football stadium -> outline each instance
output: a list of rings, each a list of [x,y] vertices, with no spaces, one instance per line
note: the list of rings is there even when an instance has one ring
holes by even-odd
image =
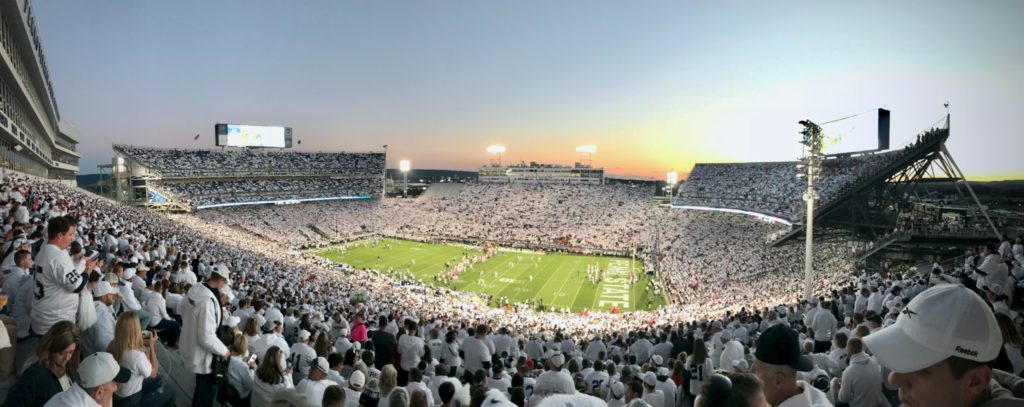
[[[1024,193],[1021,140],[1007,116],[1020,109],[1021,60],[1008,53],[980,58],[978,46],[921,42],[938,28],[911,24],[918,10],[903,4],[876,18],[905,30],[880,41],[830,5],[807,11],[832,27],[780,28],[741,24],[713,49],[698,37],[717,33],[718,6],[695,10],[673,4],[577,9],[563,5],[398,5],[316,2],[289,4],[89,4],[0,1],[0,251],[0,406],[691,407],[740,406],[1024,406]],[[998,13],[962,5],[928,12],[931,21],[978,20],[947,28],[980,42],[1019,48],[1021,6],[1002,4]],[[834,47],[818,37],[834,28],[840,38],[874,50],[794,62],[763,53],[781,43],[804,50]],[[923,75],[898,63],[940,65],[931,56],[957,52],[965,63]],[[224,30],[228,21],[267,22],[265,30]],[[761,23],[776,9],[744,10]],[[659,48],[675,37],[682,52]]]

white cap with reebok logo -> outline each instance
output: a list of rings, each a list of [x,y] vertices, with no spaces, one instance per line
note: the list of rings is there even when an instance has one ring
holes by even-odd
[[[940,285],[929,289],[916,296],[898,316],[896,323],[864,338],[865,345],[882,365],[897,373],[909,373],[924,369],[953,356],[979,362],[989,362],[996,359],[1002,346],[1001,333],[993,312],[978,295],[962,285]]]

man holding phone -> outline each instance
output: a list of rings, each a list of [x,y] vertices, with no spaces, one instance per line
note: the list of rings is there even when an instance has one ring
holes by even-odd
[[[36,257],[34,271],[34,296],[31,311],[31,332],[36,335],[43,335],[55,324],[60,321],[75,321],[79,302],[79,294],[85,287],[88,281],[88,273],[98,264],[97,260],[87,261],[84,273],[77,270],[67,250],[74,239],[77,231],[77,222],[69,217],[58,217],[50,220],[47,230],[47,241]]]

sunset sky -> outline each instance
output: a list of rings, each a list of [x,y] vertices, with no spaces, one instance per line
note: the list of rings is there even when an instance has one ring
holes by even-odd
[[[892,110],[892,145],[898,147],[945,116],[945,101],[952,116],[950,151],[971,180],[1024,179],[1024,1],[951,2],[921,1],[882,2],[482,1],[272,1],[268,0],[168,1],[105,0],[100,2],[39,0],[32,2],[62,117],[81,132],[82,173],[92,173],[112,156],[111,143],[204,148],[213,147],[213,124],[220,122],[291,126],[302,150],[371,150],[389,144],[389,166],[408,158],[414,167],[473,170],[489,160],[484,148],[494,143],[508,146],[504,160],[572,164],[578,144],[596,144],[595,162],[614,174],[663,178],[666,170],[688,171],[695,162],[774,161],[798,159],[799,119],[826,120],[868,112],[824,129],[842,140],[832,151],[865,149],[875,146],[875,108]]]

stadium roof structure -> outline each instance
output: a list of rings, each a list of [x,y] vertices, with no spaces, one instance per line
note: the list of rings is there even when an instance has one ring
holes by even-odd
[[[876,242],[869,251],[859,257],[865,259],[897,241],[905,241],[912,238],[912,233],[890,233],[896,228],[899,209],[906,207],[918,187],[937,182],[953,182],[960,194],[966,189],[975,207],[991,228],[991,236],[986,232],[977,237],[986,238],[1001,238],[1001,234],[989,217],[984,206],[980,203],[945,145],[950,134],[949,129],[950,118],[948,114],[940,127],[930,129],[919,135],[918,142],[905,147],[899,157],[871,174],[844,188],[836,197],[815,209],[815,227],[824,229],[833,228],[853,231],[858,234],[874,238]],[[797,218],[791,229],[768,241],[767,245],[778,246],[804,235],[805,222]]]

